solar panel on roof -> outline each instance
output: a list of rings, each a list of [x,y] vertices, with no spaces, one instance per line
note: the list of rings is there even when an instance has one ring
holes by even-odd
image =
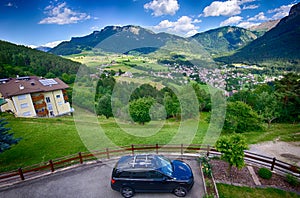
[[[58,84],[58,82],[57,82],[53,79],[43,79],[38,81],[41,83],[42,83],[43,86],[49,86]]]

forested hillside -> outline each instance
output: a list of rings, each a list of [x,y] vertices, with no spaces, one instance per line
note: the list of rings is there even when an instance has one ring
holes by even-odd
[[[257,38],[258,37],[255,33],[243,28],[226,26],[227,27],[222,27],[204,32],[203,33],[199,33],[191,37],[193,39],[197,40],[206,50],[212,54],[222,54],[230,52],[240,48],[246,45]]]
[[[29,75],[45,76],[50,77],[60,77],[64,74],[71,75],[75,75],[78,69],[81,65],[80,63],[69,60],[58,56],[33,49],[23,46],[17,45],[4,41],[0,41],[0,78],[5,78],[14,76],[18,75],[22,76]]]
[[[240,50],[232,56],[224,57],[215,60],[222,61],[227,63],[238,62],[250,63],[254,63],[258,64],[262,62],[280,62],[289,63],[292,65],[298,65],[299,67],[300,61],[300,53],[299,55],[300,47],[300,2],[291,8],[289,16],[282,19],[278,24],[278,25],[266,33],[261,37],[255,40],[245,47]]]

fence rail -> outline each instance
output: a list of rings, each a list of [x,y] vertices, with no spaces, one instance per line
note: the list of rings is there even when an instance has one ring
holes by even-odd
[[[163,145],[156,144],[152,145],[131,145],[126,147],[112,148],[106,148],[100,151],[84,152],[52,160],[42,163],[34,165],[28,167],[20,168],[17,170],[4,173],[0,173],[0,186],[3,186],[27,179],[32,178],[39,176],[43,174],[48,174],[54,172],[59,169],[70,166],[83,164],[85,162],[91,161],[99,159],[108,159],[122,155],[127,154],[135,154],[141,152],[145,153],[146,152],[159,154],[160,153],[166,154],[167,153],[175,153],[180,155],[189,154],[204,155],[209,156],[222,155],[217,150],[209,145],[202,145],[198,144],[186,145],[182,144],[178,145]],[[299,178],[300,176],[300,168],[294,165],[283,162],[274,158],[246,151],[245,150],[245,162],[257,164],[270,168],[270,170],[275,171],[286,174],[287,173],[292,174]]]

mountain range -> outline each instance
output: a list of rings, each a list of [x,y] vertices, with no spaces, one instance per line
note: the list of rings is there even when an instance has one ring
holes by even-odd
[[[291,8],[289,15],[280,20],[280,22],[273,28],[262,36],[255,40],[251,42],[246,46],[240,49],[234,54],[230,56],[221,57],[216,59],[218,61],[222,61],[226,63],[238,62],[259,63],[268,62],[271,60],[278,62],[287,62],[293,65],[298,65],[299,67],[300,61],[300,2]]]
[[[100,31],[95,31],[89,35],[82,37],[75,37],[68,41],[63,42],[48,52],[58,55],[64,55],[77,54],[87,50],[91,50],[95,48],[100,49],[104,51],[118,53],[127,53],[131,51],[135,51],[142,54],[156,53],[160,52],[162,48],[167,49],[173,53],[176,49],[176,43],[180,43],[180,45],[185,45],[184,43],[197,41],[198,48],[201,48],[200,52],[206,51],[205,56],[212,56],[217,62],[232,63],[237,62],[258,64],[266,62],[288,62],[292,64],[300,64],[300,28],[300,10],[299,12],[300,2],[292,7],[288,16],[280,20],[267,22],[255,27],[250,30],[238,27],[227,26],[206,31],[187,38],[181,37],[166,33],[154,33],[153,31],[137,26],[130,25],[121,27],[117,26],[108,26]],[[193,46],[195,49],[195,42]]]
[[[123,53],[125,54],[133,52],[155,56],[161,62],[176,62],[180,59],[182,63],[194,62],[190,59],[185,58],[187,54],[194,59],[198,60],[204,64],[215,61],[223,64],[240,63],[277,66],[281,64],[300,69],[300,2],[291,8],[289,15],[278,22],[274,21],[256,28],[257,31],[252,31],[238,27],[234,27],[226,26],[200,33],[188,38],[186,38],[166,33],[155,33],[150,30],[137,26],[130,25],[121,27],[117,26],[108,26],[100,31],[95,31],[89,35],[82,37],[75,37],[68,41],[63,42],[46,53],[10,43],[1,41],[0,44],[0,64],[1,76],[5,77],[11,74],[19,74],[22,70],[24,75],[37,73],[37,75],[54,74],[58,76],[71,70],[75,73],[80,64],[68,61],[54,55],[65,55],[76,54],[96,48],[105,52]],[[39,50],[50,50],[48,49],[40,48]],[[271,29],[264,33],[260,32]],[[13,72],[7,73],[8,69]]]
[[[185,38],[162,32],[163,33],[155,33],[150,30],[137,26],[129,25],[124,27],[114,26],[108,26],[100,31],[95,31],[89,35],[82,37],[75,37],[68,41],[63,42],[49,51],[51,53],[58,55],[63,55],[78,54],[85,50],[90,50],[94,48],[99,48],[105,51],[120,53],[125,53],[129,51],[136,50],[142,53],[147,53],[155,51],[164,46],[169,42],[179,41],[186,42],[192,40],[197,40],[200,46],[201,46],[211,54],[221,54],[231,52],[244,46],[258,37],[259,33],[238,27],[222,27],[197,34],[189,38]]]

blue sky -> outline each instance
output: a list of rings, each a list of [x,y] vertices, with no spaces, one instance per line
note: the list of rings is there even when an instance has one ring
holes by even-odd
[[[89,34],[96,30],[100,30],[108,25],[138,25],[152,30],[156,32],[164,31],[183,36],[190,36],[200,32],[226,25],[233,25],[246,28],[259,23],[269,20],[282,18],[287,15],[289,10],[292,5],[298,3],[300,0],[219,0],[215,1],[211,0],[72,0],[0,0],[0,40],[4,40],[18,44],[33,46],[42,46],[40,45],[52,46],[64,40],[70,40],[71,37],[82,36]]]

